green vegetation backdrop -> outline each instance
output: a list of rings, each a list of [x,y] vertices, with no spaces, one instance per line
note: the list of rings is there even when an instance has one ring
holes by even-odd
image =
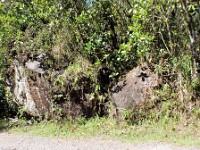
[[[67,71],[71,71],[71,79],[75,85],[74,88],[81,87],[81,84],[86,84],[85,82],[90,82],[89,87],[98,97],[99,101],[108,102],[106,95],[110,86],[122,75],[126,73],[135,66],[143,62],[147,62],[163,79],[162,87],[158,91],[162,104],[155,110],[151,113],[159,111],[157,117],[164,115],[170,116],[171,114],[179,112],[190,114],[195,112],[196,116],[200,116],[199,108],[197,104],[200,95],[199,91],[200,83],[199,77],[200,49],[200,2],[196,0],[99,0],[88,1],[80,0],[12,0],[5,0],[0,2],[0,84],[0,111],[8,111],[10,103],[9,96],[5,92],[6,83],[5,78],[14,58],[19,58],[25,53],[31,53],[31,55],[37,55],[45,52],[49,57],[44,62],[44,66],[48,68],[59,69],[63,69]],[[193,107],[187,108],[189,102],[196,102]],[[98,73],[101,69],[103,80],[98,77]],[[61,76],[57,81],[64,86]],[[84,77],[88,79],[84,82],[78,82]]]

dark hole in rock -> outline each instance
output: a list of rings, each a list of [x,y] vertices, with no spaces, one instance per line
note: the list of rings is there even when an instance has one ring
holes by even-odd
[[[145,78],[143,76],[142,79],[143,83],[145,80]]]

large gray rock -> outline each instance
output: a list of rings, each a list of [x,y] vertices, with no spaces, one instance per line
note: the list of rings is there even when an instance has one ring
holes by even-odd
[[[159,79],[157,74],[152,72],[149,68],[147,64],[143,64],[143,65],[137,67],[128,72],[122,81],[118,82],[111,90],[111,99],[112,103],[116,106],[117,109],[130,109],[136,107],[140,107],[144,105],[152,99],[155,99],[156,97],[155,91],[153,89],[159,85]]]
[[[40,55],[37,57],[31,58],[27,57],[24,59],[15,59],[11,68],[11,72],[10,72],[6,81],[8,87],[7,89],[11,94],[13,101],[24,108],[23,110],[32,116],[47,116],[51,117],[62,116],[88,116],[86,117],[94,116],[98,111],[100,112],[96,106],[98,106],[98,100],[91,100],[86,97],[88,97],[86,93],[90,94],[90,87],[86,84],[78,86],[74,87],[73,82],[70,78],[69,72],[66,72],[64,67],[58,69],[60,70],[55,70],[55,68],[46,67],[44,63],[44,59],[41,59]],[[86,81],[88,79],[83,76],[81,82]]]
[[[24,106],[26,112],[31,115],[33,116],[37,116],[44,115],[49,112],[50,107],[50,103],[48,91],[48,85],[44,79],[40,72],[38,72],[37,66],[34,65],[34,61],[33,63],[29,63],[29,69],[25,68],[25,66],[21,65],[20,64],[16,59],[14,62],[14,71],[15,75],[14,78],[15,82],[14,87],[14,93],[13,93],[15,101],[19,104],[23,106]],[[36,71],[34,70],[33,69],[33,68],[37,70]]]

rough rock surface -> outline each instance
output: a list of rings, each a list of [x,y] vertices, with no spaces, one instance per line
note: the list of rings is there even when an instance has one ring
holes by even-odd
[[[98,113],[101,115],[106,113],[106,106],[97,100],[90,100],[87,95],[90,95],[90,93],[94,92],[89,85],[92,81],[86,76],[80,75],[80,72],[74,75],[70,76],[70,72],[66,72],[64,67],[60,67],[55,71],[55,65],[53,69],[47,65],[45,66],[44,60],[48,60],[49,59],[47,55],[42,55],[36,56],[29,58],[28,55],[23,59],[15,59],[13,63],[13,71],[10,79],[12,83],[10,88],[15,102],[24,107],[27,113],[33,116],[45,116],[46,114],[50,114],[49,116],[63,115],[70,116],[82,116],[91,117]],[[127,109],[142,105],[151,99],[155,99],[155,94],[153,90],[154,87],[158,86],[158,75],[152,72],[146,64],[137,67],[128,72],[123,80],[117,83],[117,85],[112,88],[111,99],[117,108],[122,108]],[[74,77],[79,75],[79,82],[75,88],[72,82]]]
[[[128,109],[143,105],[151,100],[156,98],[156,95],[153,89],[159,85],[159,79],[157,74],[151,71],[151,70],[146,63],[142,65],[137,67],[133,69],[125,75],[125,78],[121,81],[118,82],[111,90],[111,99],[115,106],[120,109]]]
[[[42,74],[30,69],[28,70],[16,60],[14,62],[14,68],[15,76],[14,81],[15,79],[14,90],[14,97],[19,104],[24,106],[26,111],[31,115],[36,116],[43,115],[47,112],[49,111],[50,106],[50,102],[48,92],[48,85],[44,79],[43,75]],[[37,69],[36,66],[35,69]]]
[[[13,99],[18,105],[22,106],[27,113],[32,116],[46,116],[53,117],[58,115],[69,116],[84,116],[89,117],[93,116],[97,112],[99,112],[98,107],[98,102],[94,100],[90,100],[86,97],[86,93],[90,94],[89,87],[87,84],[82,85],[82,83],[79,84],[82,86],[75,86],[79,88],[74,88],[72,82],[64,68],[61,67],[56,70],[55,71],[55,67],[50,67],[47,65],[45,66],[44,60],[50,59],[45,55],[40,56],[34,56],[34,58],[30,58],[26,57],[23,59],[16,58],[13,62],[12,68],[7,78],[9,87],[8,90],[11,94]],[[80,82],[87,83],[87,78],[82,77]]]

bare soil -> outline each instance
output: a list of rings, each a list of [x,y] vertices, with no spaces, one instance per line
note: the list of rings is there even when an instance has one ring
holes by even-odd
[[[135,143],[137,144],[131,143],[125,143],[117,141],[109,140],[104,140],[100,138],[96,138],[77,140],[67,139],[39,137],[32,136],[26,135],[17,135],[5,133],[0,133],[0,150],[200,150],[200,147],[181,147],[173,145],[160,142],[140,143]]]

